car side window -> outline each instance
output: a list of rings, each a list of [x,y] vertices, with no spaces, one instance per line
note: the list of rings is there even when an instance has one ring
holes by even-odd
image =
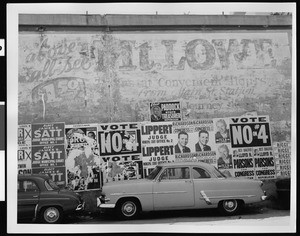
[[[190,172],[188,167],[180,167],[178,168],[169,168],[165,169],[161,176],[161,180],[166,180],[183,179],[189,179],[190,177]]]
[[[35,184],[35,182],[27,180],[23,181],[23,186],[24,192],[38,192],[39,190],[38,186]]]
[[[197,167],[194,167],[193,170],[193,178],[196,179],[210,178],[211,177],[209,173],[205,170],[201,168]]]

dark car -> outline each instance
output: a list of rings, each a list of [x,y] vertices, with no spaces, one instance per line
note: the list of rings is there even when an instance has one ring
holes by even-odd
[[[18,222],[28,219],[35,221],[47,223],[60,223],[66,214],[72,214],[83,211],[85,203],[82,200],[79,194],[68,190],[61,189],[53,182],[51,178],[46,175],[30,175],[18,175]]]
[[[277,193],[279,202],[284,209],[290,209],[290,195],[291,179],[289,178],[285,178],[281,179],[278,179],[276,182]]]

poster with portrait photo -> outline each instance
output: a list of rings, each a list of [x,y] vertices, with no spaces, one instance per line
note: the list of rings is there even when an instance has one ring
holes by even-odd
[[[215,133],[214,132],[215,143],[230,143],[230,139],[229,122],[228,118],[216,118],[218,119],[214,119],[214,123]]]
[[[183,121],[177,122],[173,122],[174,144],[174,148],[176,161],[202,161],[214,165],[216,164],[216,156],[214,139],[212,138],[214,134],[213,119],[200,119],[199,120]]]
[[[179,101],[172,101],[168,102],[160,102],[150,103],[150,121],[153,122],[172,121],[181,121],[182,119],[181,105]]]
[[[217,167],[219,170],[227,176],[231,177],[234,176],[233,163],[233,151],[230,145],[230,144],[223,143],[221,144],[216,145],[216,151]]]

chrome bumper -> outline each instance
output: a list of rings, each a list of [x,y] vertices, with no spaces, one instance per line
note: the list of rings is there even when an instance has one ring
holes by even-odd
[[[99,208],[106,209],[115,208],[115,204],[101,204],[100,203]]]

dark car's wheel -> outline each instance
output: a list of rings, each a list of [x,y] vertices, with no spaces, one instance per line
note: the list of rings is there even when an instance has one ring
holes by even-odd
[[[41,212],[41,216],[40,214],[41,220],[42,222],[47,223],[53,224],[56,223],[60,223],[63,217],[63,216],[62,212],[60,208],[55,206],[51,206],[49,207],[45,207]]]
[[[243,205],[243,202],[238,200],[232,199],[227,199],[229,200],[224,200],[220,202],[219,203],[218,207],[221,213],[225,215],[234,215],[240,212],[241,209]]]
[[[119,218],[125,220],[133,219],[137,217],[137,216],[140,212],[140,205],[137,199],[125,199],[118,203],[117,209]]]

